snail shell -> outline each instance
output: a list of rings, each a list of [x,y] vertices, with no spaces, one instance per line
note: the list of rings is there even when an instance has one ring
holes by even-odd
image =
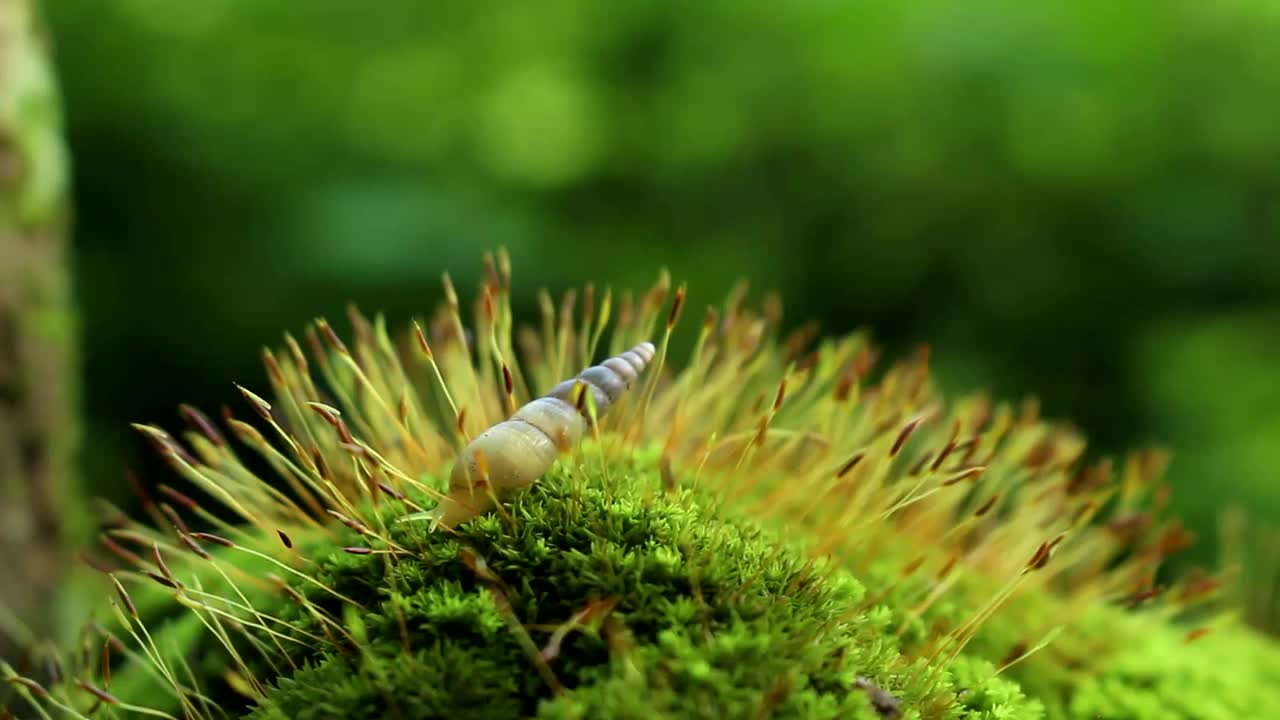
[[[656,352],[652,343],[644,342],[625,352],[586,369],[574,378],[561,382],[544,395],[520,407],[512,417],[486,430],[465,447],[451,473],[449,494],[430,515],[437,524],[450,527],[492,509],[494,496],[529,486],[548,471],[563,450],[572,447],[579,441],[589,425],[588,407],[584,401],[580,412],[574,403],[575,389],[580,382],[593,395],[597,416],[603,416],[641,374]],[[484,468],[479,467],[482,454]]]

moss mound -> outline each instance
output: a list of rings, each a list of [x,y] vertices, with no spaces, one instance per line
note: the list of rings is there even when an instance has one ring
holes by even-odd
[[[894,616],[884,607],[858,611],[867,592],[850,574],[812,562],[755,523],[714,512],[712,499],[691,490],[664,491],[654,463],[616,463],[604,471],[587,459],[576,473],[567,462],[507,507],[507,516],[492,514],[462,525],[455,535],[429,532],[425,523],[389,525],[391,539],[406,551],[393,554],[352,554],[330,545],[304,549],[316,556],[314,579],[367,606],[350,624],[356,643],[322,644],[292,658],[302,669],[278,679],[251,718],[513,718],[792,717],[796,718],[903,717],[1041,717],[1038,705],[996,681],[976,675],[958,702],[954,682],[902,657],[888,628]],[[342,601],[312,583],[294,585],[318,609],[341,615]],[[280,614],[306,633],[323,636],[325,629],[301,603]],[[361,543],[355,532],[339,542]]]
[[[1099,629],[1126,636],[1126,647],[1115,655],[1099,673],[1078,673],[1070,685],[1060,685],[1052,695],[1046,695],[1051,717],[1069,720],[1098,717],[1116,720],[1160,720],[1164,718],[1187,718],[1197,720],[1223,720],[1280,717],[1280,652],[1272,642],[1243,627],[1229,626],[1188,643],[1185,629],[1113,615]]]
[[[395,340],[383,320],[350,313],[355,338],[348,344],[323,318],[307,328],[304,345],[287,334],[284,352],[263,352],[274,400],[241,389],[257,425],[224,410],[225,432],[191,407],[180,438],[152,425],[136,426],[200,499],[161,485],[147,524],[112,516],[103,542],[118,606],[90,626],[45,703],[72,717],[114,710],[204,720],[227,717],[302,718],[890,718],[1038,720],[1279,717],[1276,687],[1280,650],[1249,635],[1221,614],[1219,579],[1200,573],[1159,586],[1163,561],[1191,541],[1178,522],[1165,517],[1164,453],[1149,451],[1093,462],[1078,431],[1041,418],[1036,403],[995,403],[981,394],[947,401],[932,383],[926,351],[870,378],[876,352],[860,333],[825,341],[806,354],[807,341],[777,338],[777,308],[756,315],[733,293],[720,315],[709,309],[689,361],[678,370],[664,360],[686,294],[663,275],[639,303],[624,293],[607,353],[653,338],[664,316],[668,327],[644,379],[599,421],[584,444],[564,443],[550,472],[491,511],[448,532],[402,519],[432,510],[463,444],[604,353],[609,294],[596,311],[588,288],[581,327],[567,293],[558,314],[545,294],[542,331],[513,332],[509,264],[501,253],[487,261],[485,288],[470,328],[448,278],[445,303],[427,325]],[[529,459],[519,441],[491,448],[508,465]],[[2,666],[5,678],[30,696],[46,691]]]

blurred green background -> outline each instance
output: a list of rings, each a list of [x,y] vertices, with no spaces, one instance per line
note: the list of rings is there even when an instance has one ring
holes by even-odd
[[[1217,511],[1229,502],[1245,503],[1257,518],[1280,522],[1280,205],[1280,6],[1270,0],[1080,0],[1070,3],[920,0],[605,3],[574,0],[522,4],[244,0],[56,0],[47,7],[67,104],[77,195],[78,288],[85,321],[89,431],[84,463],[98,493],[124,498],[123,466],[149,467],[143,443],[126,428],[129,421],[172,422],[182,400],[210,409],[237,400],[231,382],[263,386],[257,350],[319,314],[339,315],[348,299],[402,321],[435,305],[444,268],[470,293],[485,249],[506,244],[516,267],[516,296],[532,314],[535,286],[648,285],[662,263],[690,282],[692,307],[719,301],[738,276],[784,293],[790,326],[816,316],[829,333],[867,326],[895,353],[928,340],[945,381],[955,390],[982,384],[1011,399],[1036,392],[1047,415],[1072,419],[1090,434],[1100,454],[1151,441],[1175,447],[1176,506],[1202,534],[1212,534]]]

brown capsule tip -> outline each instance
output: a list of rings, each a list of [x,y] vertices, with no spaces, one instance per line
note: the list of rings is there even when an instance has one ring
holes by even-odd
[[[203,559],[208,560],[212,558],[207,551],[201,546],[188,534],[180,532],[179,537],[186,547]]]
[[[483,286],[483,300],[482,304],[485,320],[491,324],[495,322],[496,316],[496,311],[491,286],[487,284]]]
[[[753,438],[752,443],[753,446],[758,448],[763,446],[766,438],[769,425],[769,418],[765,417],[760,419],[756,433]]]
[[[1050,437],[1039,442],[1029,450],[1023,460],[1023,465],[1030,469],[1035,469],[1040,468],[1048,464],[1055,456],[1057,449],[1054,439]]]
[[[926,342],[918,345],[916,349],[916,360],[922,371],[927,371],[932,351],[931,345]]]
[[[672,329],[678,321],[683,309],[686,293],[686,287],[682,284],[677,290],[668,316],[666,326],[668,330]]]
[[[465,423],[467,408],[465,407],[459,409],[456,419],[456,425],[457,431],[461,434],[465,434]]]
[[[943,580],[950,575],[958,563],[960,555],[955,553],[939,571],[936,576],[939,581]]]
[[[1025,642],[1018,642],[1002,660],[998,666],[999,668],[1003,668],[1012,664],[1024,656],[1029,649],[1029,645]]]
[[[254,408],[256,412],[266,420],[271,420],[271,414],[272,406],[264,399],[240,385],[236,384],[235,386],[242,395]]]
[[[511,371],[507,364],[504,362],[501,367],[503,376],[505,391],[508,396],[512,396],[514,389],[514,383]]]
[[[795,367],[796,372],[805,372],[813,369],[818,363],[820,359],[820,353],[816,350],[808,353],[798,361]]]
[[[573,403],[576,409],[581,413],[586,406],[587,389],[587,385],[584,381],[579,381],[574,385],[573,392]]]
[[[1082,505],[1076,512],[1071,523],[1071,527],[1078,527],[1082,525],[1090,519],[1098,509],[1098,503],[1091,500]]]
[[[376,484],[383,492],[393,497],[394,499],[402,501],[406,499],[406,495],[385,482],[380,481]]]
[[[354,443],[354,437],[351,433],[345,422],[339,419],[335,426],[340,439],[344,443]]]
[[[326,511],[345,525],[360,534],[365,535],[369,534],[369,530],[361,524],[334,510],[331,509]]]
[[[324,336],[326,340],[335,351],[343,355],[349,355],[349,351],[345,344],[325,319],[320,319],[316,321],[316,326]]]
[[[113,651],[119,654],[125,654],[128,652],[127,647],[119,638],[112,634],[104,628],[94,623],[95,630],[104,636],[105,640]]]
[[[482,257],[486,279],[486,283],[498,289],[501,285],[501,282],[497,272],[495,261],[492,253],[486,251]]]
[[[1163,594],[1164,588],[1160,586],[1156,586],[1135,592],[1129,599],[1129,607],[1136,607],[1149,601]]]
[[[133,493],[137,498],[143,509],[149,508],[152,504],[152,499],[140,481],[135,472],[126,468],[125,473],[126,479]]]
[[[139,616],[136,606],[127,592],[122,583],[113,575],[111,577],[116,588],[117,594],[130,617],[138,618]]]
[[[565,292],[561,299],[561,303],[559,309],[561,325],[567,330],[572,327],[573,307],[574,309],[577,299],[577,292],[576,288],[569,288]]]
[[[1188,644],[1207,635],[1211,632],[1211,628],[1202,627],[1194,629],[1188,632],[1185,637],[1184,642]]]
[[[1042,542],[1025,566],[1024,572],[1029,572],[1042,569],[1049,561],[1056,546],[1060,541],[1062,536],[1052,541],[1048,541]]]
[[[285,384],[285,380],[284,375],[280,366],[272,351],[268,348],[263,348],[263,362],[268,374],[270,380],[276,385],[281,386]]]
[[[1106,525],[1107,530],[1118,539],[1125,541],[1131,541],[1151,526],[1153,520],[1149,513],[1143,512],[1135,512],[1112,519]]]
[[[313,445],[311,448],[311,455],[317,472],[321,477],[326,479],[330,477],[327,462],[319,448]]]
[[[179,583],[174,579],[169,578],[159,573],[153,571],[147,570],[143,573],[156,582],[172,589],[179,589]]]
[[[201,532],[190,533],[193,538],[209,542],[226,547],[235,547],[235,543],[224,537],[209,533]]]
[[[785,376],[781,381],[778,388],[772,408],[775,413],[780,409],[785,399],[788,380]]]
[[[79,558],[83,564],[92,569],[105,574],[111,574],[116,570],[105,563],[94,558],[86,552],[82,551],[79,554]]]
[[[979,444],[979,439],[975,437],[959,443],[953,448],[953,452],[961,452],[959,463],[963,465],[969,462],[975,454]]]
[[[165,484],[160,484],[157,488],[160,492],[188,510],[194,511],[199,509],[198,503],[190,497]]]
[[[337,409],[323,403],[308,400],[307,405],[327,422],[336,427],[339,421],[341,413]]]
[[[285,340],[293,360],[299,371],[305,375],[309,370],[309,365],[305,355],[296,339],[290,334],[285,334]]]
[[[1212,592],[1222,587],[1223,583],[1220,579],[1205,576],[1202,575],[1187,581],[1180,594],[1179,599],[1184,602],[1189,602]]]
[[[875,358],[871,348],[863,346],[854,358],[853,371],[856,378],[862,378],[866,376],[874,362]]]
[[[975,480],[985,472],[986,467],[981,465],[968,468],[963,470],[949,478],[942,483],[943,486],[951,486],[969,480]]]
[[[362,343],[369,344],[373,344],[374,340],[372,327],[369,321],[359,309],[355,303],[348,303],[346,307],[346,311],[349,321],[352,325],[353,329],[357,336],[357,345]]]
[[[369,555],[374,551],[370,548],[364,547],[346,547],[342,549],[347,553],[355,555]]]
[[[213,424],[208,417],[192,405],[182,404],[179,408],[179,412],[182,417],[217,447],[225,447],[225,440],[222,434]]]
[[[715,327],[717,320],[717,313],[714,307],[710,305],[708,305],[705,312],[703,326],[704,332],[710,332]]]
[[[896,438],[890,451],[889,456],[891,458],[895,457],[905,445],[910,437],[921,423],[923,419],[922,417],[916,417],[907,423],[902,429]]]
[[[292,549],[294,546],[292,540],[287,533],[281,529],[277,529],[277,533],[283,545],[288,549]]]
[[[157,543],[153,542],[151,546],[153,559],[156,565],[166,577],[173,578],[172,574],[164,560],[163,556]]]
[[[442,285],[444,290],[446,301],[451,308],[456,309],[459,303],[457,294],[449,274],[446,272],[442,274]]]
[[[510,288],[512,267],[509,253],[505,247],[499,247],[497,250],[497,255],[499,274],[503,289],[506,290]]]
[[[101,541],[104,547],[127,563],[137,566],[143,564],[142,560],[139,556],[115,542],[113,539],[105,535],[101,537]]]
[[[322,366],[327,364],[327,354],[314,326],[307,326],[305,332],[305,336],[313,356],[320,362]]]
[[[583,321],[584,327],[590,327],[594,319],[595,309],[595,292],[594,285],[589,282],[584,286]]]
[[[982,517],[995,507],[1001,496],[1001,493],[997,492],[980,507],[974,512],[974,517]]]
[[[942,448],[937,457],[930,466],[930,472],[937,471],[945,461],[950,454],[956,449],[957,445],[954,437]]]
[[[671,278],[669,270],[664,267],[660,270],[658,281],[650,291],[646,299],[646,305],[655,310],[659,308],[665,301],[670,290],[671,282]]]
[[[619,329],[631,327],[633,321],[634,311],[634,302],[632,294],[630,290],[624,290],[621,294],[619,305],[619,312],[618,319]]]
[[[433,354],[424,331],[419,323],[415,321],[414,326],[415,333],[418,343],[420,349],[428,360],[433,359]]]
[[[361,457],[365,457],[369,454],[367,448],[357,443],[349,442],[340,442],[339,446],[354,456]]]
[[[842,478],[851,471],[862,461],[865,456],[865,451],[859,451],[852,456],[843,464],[839,467],[836,473],[836,479]]]
[[[9,683],[21,686],[25,688],[38,698],[44,699],[50,696],[49,692],[38,682],[29,678],[18,676],[12,676],[7,679]]]
[[[1167,528],[1156,542],[1155,550],[1162,557],[1168,557],[1193,545],[1196,537],[1179,524],[1174,524]]]
[[[109,640],[103,642],[100,657],[100,670],[104,686],[109,689],[111,682],[111,651],[113,646]]]
[[[672,469],[671,461],[669,457],[665,455],[660,459],[659,468],[664,489],[668,492],[675,492],[678,488],[678,481]]]
[[[901,573],[904,577],[913,574],[922,566],[926,559],[925,555],[921,555],[908,563],[902,568]]]
[[[162,502],[158,506],[160,510],[170,522],[174,528],[184,533],[189,532],[185,522],[173,507],[167,503]]]
[[[908,472],[908,476],[915,477],[922,475],[926,466],[932,458],[931,452],[926,451],[915,463]]]
[[[841,375],[838,381],[834,393],[835,401],[842,403],[846,401],[851,397],[853,388],[856,378],[853,374],[846,372]]]
[[[120,704],[119,700],[109,693],[82,680],[75,681],[79,687],[93,695],[99,700],[105,704],[114,706]]]

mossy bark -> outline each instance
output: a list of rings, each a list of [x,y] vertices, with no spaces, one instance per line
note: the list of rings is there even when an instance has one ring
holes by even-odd
[[[63,540],[75,508],[74,477],[79,432],[76,414],[76,334],[67,254],[68,206],[68,176],[57,88],[50,65],[48,49],[33,0],[0,0],[0,556],[5,564],[0,578],[0,602],[37,635],[47,634],[53,594],[67,566]]]

